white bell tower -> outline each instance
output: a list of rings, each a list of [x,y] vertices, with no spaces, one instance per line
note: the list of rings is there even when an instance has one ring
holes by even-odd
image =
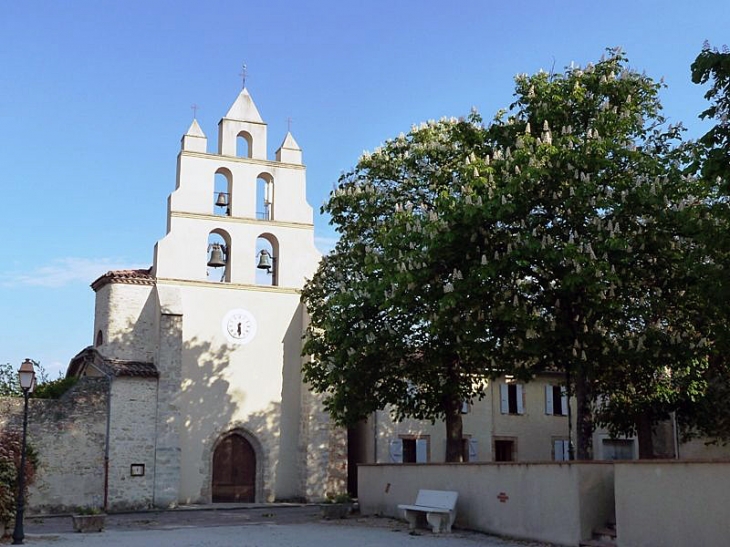
[[[306,201],[305,167],[302,163],[302,151],[289,131],[273,160],[266,159],[267,129],[247,89],[243,89],[219,125],[218,154],[207,153],[207,138],[195,119],[182,139],[182,149],[178,158],[177,186],[168,202],[168,233],[156,247],[152,274],[159,279],[174,279],[204,282],[224,282],[236,285],[257,285],[266,284],[257,272],[261,251],[265,249],[271,256],[270,284],[281,287],[302,288],[306,276],[312,276],[320,257],[314,245],[312,208]],[[214,249],[221,252],[215,256],[224,264],[215,268],[207,267]]]
[[[321,257],[314,244],[313,212],[306,200],[305,173],[300,146],[288,131],[274,159],[267,159],[267,126],[245,87],[220,122],[217,153],[208,153],[207,138],[195,119],[184,136],[178,158],[176,187],[168,199],[167,233],[156,245],[152,270],[161,317],[168,313],[180,317],[180,370],[173,370],[175,359],[169,359],[169,371],[161,358],[159,366],[161,380],[180,377],[180,391],[171,395],[179,439],[179,500],[268,502],[275,499],[314,498],[323,495],[324,487],[311,477],[321,475],[322,463],[309,461],[301,448],[321,441],[310,436],[310,394],[303,389],[301,374],[301,343],[307,317],[299,298],[306,278],[312,276]],[[229,484],[232,457],[246,476],[240,484]],[[167,348],[169,335],[160,329],[156,347]]]

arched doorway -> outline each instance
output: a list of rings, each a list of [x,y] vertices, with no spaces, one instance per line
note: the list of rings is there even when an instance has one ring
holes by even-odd
[[[253,447],[243,436],[234,433],[223,438],[215,449],[213,457],[212,490],[212,502],[255,502],[256,457]]]

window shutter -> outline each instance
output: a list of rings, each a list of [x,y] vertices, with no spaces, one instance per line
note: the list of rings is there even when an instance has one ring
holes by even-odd
[[[428,463],[428,439],[416,439],[416,463]]]
[[[561,414],[565,416],[568,414],[568,404],[567,389],[564,385],[562,388],[561,386]]]
[[[390,459],[391,463],[403,463],[403,444],[401,439],[397,440],[392,440],[389,445]]]
[[[523,390],[523,387],[520,383],[516,385],[517,408],[517,414],[524,414]]]
[[[473,462],[477,461],[478,455],[478,441],[470,438],[468,440],[468,451],[469,449],[468,460],[469,462]]]
[[[554,461],[569,461],[569,441],[565,440],[554,440]]]
[[[502,414],[509,414],[509,403],[508,384],[500,384],[500,408]]]
[[[548,416],[553,414],[553,385],[545,385],[545,412]]]

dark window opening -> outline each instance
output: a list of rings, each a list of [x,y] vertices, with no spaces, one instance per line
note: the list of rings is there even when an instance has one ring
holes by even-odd
[[[515,461],[514,455],[514,441],[510,440],[494,440],[494,462],[508,462]]]

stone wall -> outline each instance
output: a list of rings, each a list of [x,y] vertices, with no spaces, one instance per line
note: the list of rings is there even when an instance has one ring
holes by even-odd
[[[299,451],[302,483],[300,489],[307,501],[322,501],[328,493],[335,494],[347,491],[347,469],[346,430],[338,427],[332,423],[322,403],[322,395],[313,393],[307,384],[302,391],[302,415],[300,439],[301,443]]]
[[[57,400],[31,398],[29,402],[28,441],[36,449],[39,459],[39,467],[35,482],[29,489],[28,514],[68,512],[79,506],[102,506],[104,501],[105,449],[107,420],[108,382],[106,378],[84,378]],[[23,398],[0,398],[0,428],[22,428]]]
[[[155,424],[157,405],[157,379],[151,378],[119,377],[112,382],[110,413],[111,417],[109,431],[110,438],[108,476],[108,510],[123,510],[149,508],[153,504],[155,441],[156,428]]]
[[[151,285],[141,285],[121,283],[109,283],[96,291],[94,333],[95,340],[100,330],[104,342],[96,347],[104,356],[117,359],[138,360],[148,362],[153,361],[155,353],[155,334],[156,302]]]
[[[178,503],[180,490],[181,459],[179,398],[181,383],[181,365],[183,316],[175,314],[160,314],[158,318],[157,330],[159,343],[157,351],[156,365],[159,373],[157,405],[154,475],[155,480],[153,505],[157,507],[169,507]],[[160,308],[166,307],[165,302],[160,302]]]

